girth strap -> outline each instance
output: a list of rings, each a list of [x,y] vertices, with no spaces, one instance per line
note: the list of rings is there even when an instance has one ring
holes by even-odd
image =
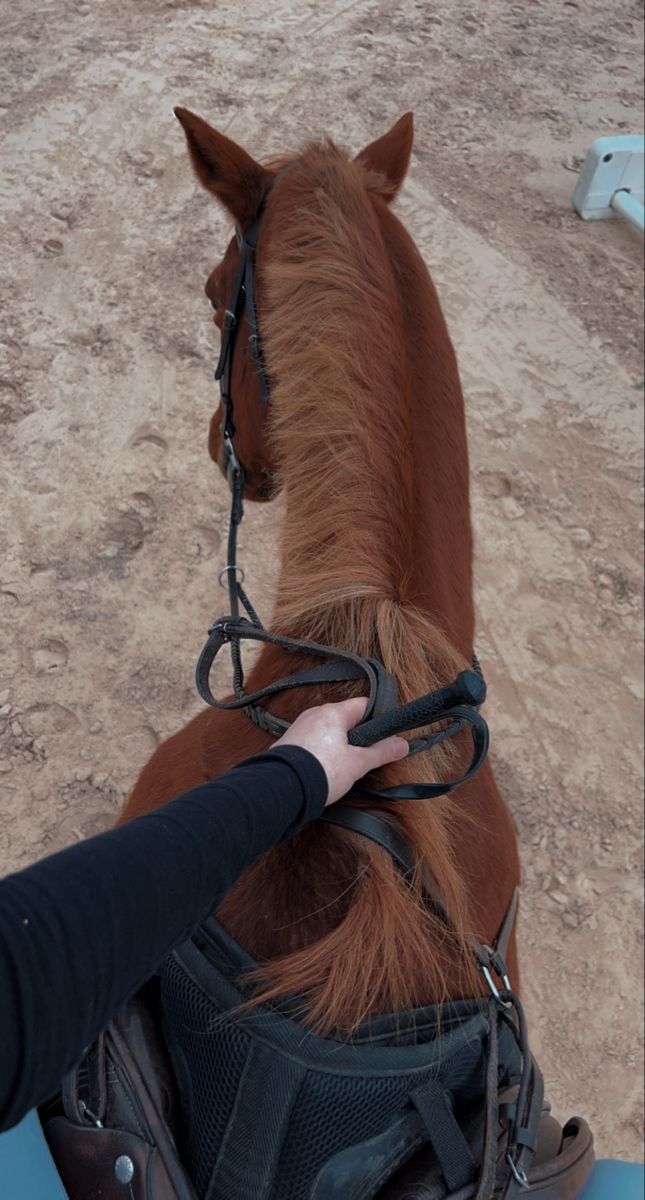
[[[526,1091],[524,1108],[519,1110],[519,1101],[514,1105],[500,1105],[499,1116],[511,1119],[511,1131],[507,1162],[511,1169],[501,1200],[512,1200],[521,1194],[526,1185],[525,1181],[536,1149],[538,1131],[544,1105],[544,1083],[542,1073],[533,1056],[529,1054],[529,1062],[527,1066],[528,1086]]]

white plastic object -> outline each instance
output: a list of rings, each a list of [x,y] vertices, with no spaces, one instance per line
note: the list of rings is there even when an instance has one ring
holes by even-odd
[[[643,232],[645,232],[645,210],[643,204],[638,201],[628,190],[620,189],[612,195],[611,206],[616,213],[625,217],[633,224]]]
[[[623,216],[640,229],[644,229],[643,208],[645,185],[645,137],[627,135],[600,138],[593,142],[585,159],[572,200],[573,206],[583,219],[597,219]]]

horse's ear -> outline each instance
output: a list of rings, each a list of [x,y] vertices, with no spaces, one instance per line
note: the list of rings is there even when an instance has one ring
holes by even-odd
[[[393,199],[400,187],[407,172],[413,143],[413,114],[409,112],[402,116],[388,132],[364,148],[356,157],[356,161],[366,167],[370,173],[381,177],[376,183],[376,188],[387,201]]]
[[[253,221],[271,178],[270,174],[243,149],[230,139],[213,128],[199,116],[181,107],[177,107],[173,110],[184,130],[193,167],[199,180],[225,207],[241,227],[245,227]]]

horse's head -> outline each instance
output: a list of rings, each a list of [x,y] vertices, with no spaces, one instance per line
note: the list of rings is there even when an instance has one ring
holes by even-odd
[[[178,107],[175,112],[184,130],[193,167],[200,182],[223,205],[243,234],[253,224],[278,170],[288,159],[264,168],[241,147],[196,115]],[[268,414],[257,366],[249,347],[249,329],[245,311],[232,360],[231,393],[234,404],[234,448],[245,469],[246,499],[264,501],[274,496],[277,463],[269,434]],[[395,196],[406,174],[412,146],[413,130],[412,114],[408,113],[399,120],[390,131],[363,149],[356,158],[364,170],[365,190],[374,197],[388,201]],[[222,259],[212,270],[205,285],[206,294],[214,309],[214,321],[221,332],[240,260],[237,239],[233,236]],[[210,422],[209,450],[212,457],[226,475],[226,466],[221,428],[223,417],[221,403]],[[262,268],[264,248],[262,236],[258,244],[256,295],[259,331],[262,331]]]

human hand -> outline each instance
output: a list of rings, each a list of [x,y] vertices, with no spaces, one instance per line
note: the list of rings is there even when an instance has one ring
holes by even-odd
[[[393,736],[365,748],[354,747],[347,741],[347,733],[363,718],[367,705],[366,697],[355,697],[342,702],[327,704],[311,708],[301,713],[275,745],[297,745],[313,754],[322,765],[328,780],[329,790],[326,805],[333,804],[348,792],[356,781],[380,766],[404,758],[408,751],[408,744],[405,739]]]

